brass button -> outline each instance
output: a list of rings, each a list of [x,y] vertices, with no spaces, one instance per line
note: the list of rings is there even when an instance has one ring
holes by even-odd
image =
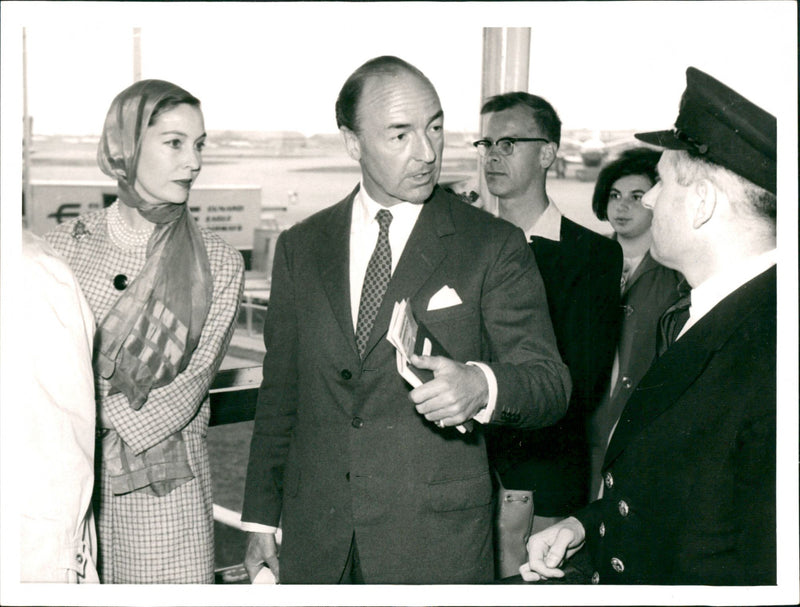
[[[599,584],[600,579],[599,572],[595,571],[592,576],[591,581],[591,583],[596,585]]]
[[[602,521],[599,527],[599,534],[601,538],[605,536],[606,529],[604,524]]]
[[[624,563],[619,559],[615,557],[614,556],[611,560],[611,565],[614,570],[618,573],[622,573],[624,570]]]
[[[629,513],[629,507],[627,503],[623,500],[620,500],[618,504],[618,508],[619,512],[622,517],[627,517]]]
[[[351,422],[351,424],[353,427],[358,429],[363,427],[364,424],[363,420],[359,417],[354,417]]]
[[[605,475],[604,479],[605,485],[607,489],[611,489],[613,487],[614,483],[613,474],[612,476],[611,472],[607,472]]]

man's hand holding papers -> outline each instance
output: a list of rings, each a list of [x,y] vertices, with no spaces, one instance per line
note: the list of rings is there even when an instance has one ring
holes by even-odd
[[[386,339],[396,347],[397,366],[398,372],[414,389],[434,380],[441,373],[446,373],[450,366],[446,364],[461,365],[451,360],[447,351],[436,339],[426,327],[415,319],[411,310],[408,300],[404,299],[400,302],[396,302]],[[412,359],[415,355],[422,356],[443,357],[446,361],[426,363],[425,368],[412,364]],[[457,425],[458,430],[463,433],[473,430],[473,423],[471,419]],[[441,419],[436,423],[440,427],[445,427]]]

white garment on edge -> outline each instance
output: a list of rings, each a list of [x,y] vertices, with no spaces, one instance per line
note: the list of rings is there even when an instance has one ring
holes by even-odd
[[[23,402],[17,403],[21,410],[20,444],[25,447],[20,459],[22,485],[19,489],[21,507],[20,574],[22,582],[99,582],[96,567],[96,540],[91,505],[94,475],[95,422],[96,414],[92,365],[92,349],[95,326],[92,312],[68,266],[49,244],[28,232],[23,232],[22,274],[24,278],[24,292],[20,294],[23,304],[21,322],[28,332],[19,349],[22,373],[18,379]]]

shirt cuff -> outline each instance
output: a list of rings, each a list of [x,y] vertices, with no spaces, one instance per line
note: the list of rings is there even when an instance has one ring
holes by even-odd
[[[484,374],[486,378],[488,386],[488,397],[486,406],[480,410],[477,414],[473,416],[474,420],[482,424],[488,424],[491,420],[494,411],[496,406],[498,389],[495,375],[491,368],[487,365],[480,362],[470,361],[466,364],[478,367]]]
[[[250,522],[246,522],[242,521],[240,524],[240,528],[244,531],[248,532],[269,533],[275,534],[279,528],[270,526],[257,523]]]

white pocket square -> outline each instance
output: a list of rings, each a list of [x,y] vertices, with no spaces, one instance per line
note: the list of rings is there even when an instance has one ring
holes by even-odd
[[[437,292],[430,299],[427,310],[430,311],[442,309],[458,305],[462,303],[462,301],[455,290],[445,285]]]

